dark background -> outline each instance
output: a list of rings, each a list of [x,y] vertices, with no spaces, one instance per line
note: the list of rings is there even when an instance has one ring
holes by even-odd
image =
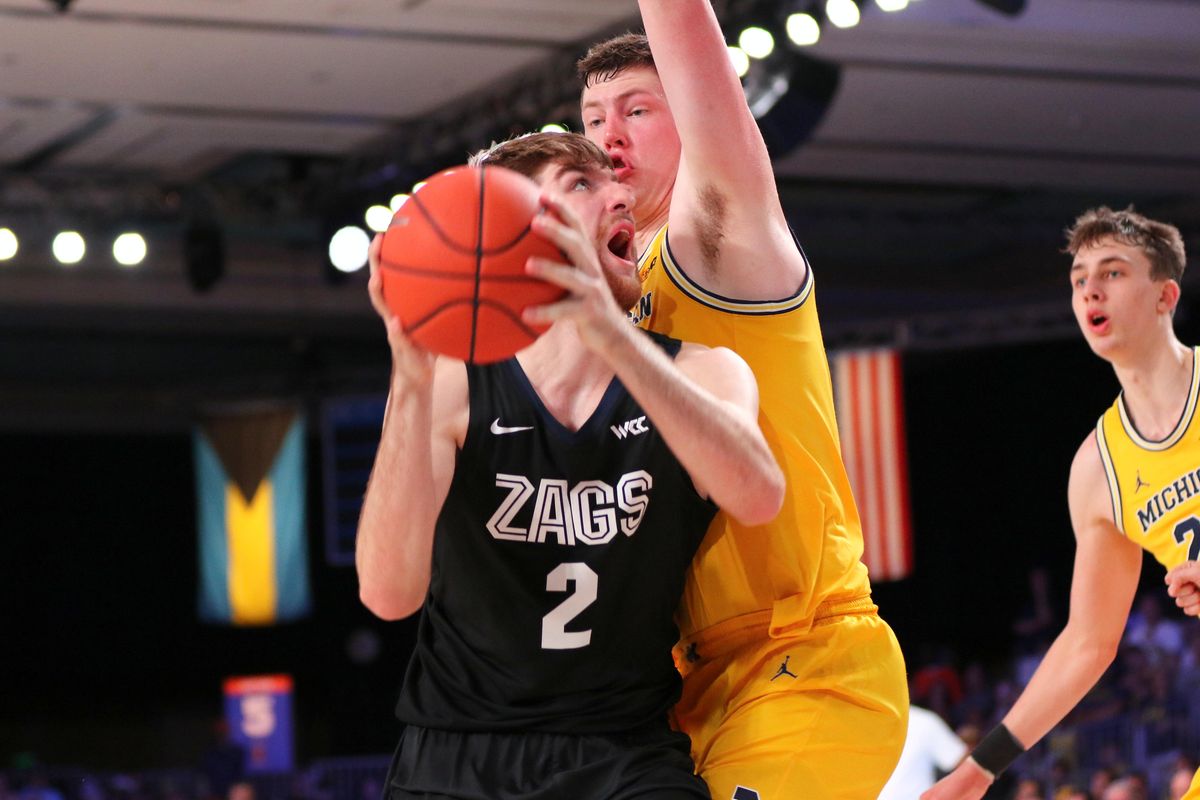
[[[193,764],[210,742],[211,724],[221,712],[221,680],[228,675],[286,672],[296,677],[297,755],[301,762],[322,756],[387,752],[399,730],[390,712],[414,633],[414,620],[392,623],[377,621],[358,602],[354,568],[327,566],[320,503],[319,440],[310,441],[310,565],[316,609],[307,621],[270,628],[235,629],[201,625],[196,618],[196,547],[191,442],[186,435],[6,435],[0,441],[5,548],[0,564],[1,660],[6,678],[0,686],[0,760],[31,751],[42,761],[112,769]],[[932,644],[947,643],[961,656],[999,665],[1011,652],[1011,623],[1028,598],[1026,573],[1035,564],[1049,567],[1057,610],[1065,612],[1073,548],[1066,503],[1067,474],[1075,449],[1118,391],[1114,375],[1079,339],[906,354],[903,362],[917,568],[909,579],[875,586],[877,601],[900,638],[912,671]],[[352,659],[350,641],[378,635],[380,648],[374,659]],[[1158,592],[1159,567],[1150,565],[1144,586]]]

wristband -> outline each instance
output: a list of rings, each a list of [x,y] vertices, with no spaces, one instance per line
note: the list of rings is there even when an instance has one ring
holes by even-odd
[[[980,767],[994,776],[998,776],[1018,757],[1025,752],[1026,748],[1014,737],[1002,722],[986,735],[971,753],[971,757]]]

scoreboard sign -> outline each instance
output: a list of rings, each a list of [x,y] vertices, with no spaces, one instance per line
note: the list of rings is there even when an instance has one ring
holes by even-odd
[[[246,769],[249,774],[273,773],[291,771],[294,765],[292,696],[293,680],[288,674],[259,676],[232,677],[224,680],[224,695],[225,715],[231,740],[243,748],[246,755]]]

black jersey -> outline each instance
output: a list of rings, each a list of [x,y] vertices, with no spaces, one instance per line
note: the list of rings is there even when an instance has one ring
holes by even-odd
[[[680,684],[670,653],[679,636],[673,617],[681,595],[685,571],[717,509],[698,495],[691,480],[646,415],[618,379],[613,378],[595,412],[577,432],[566,429],[547,411],[515,358],[494,365],[468,366],[470,422],[435,532],[431,581],[397,711],[401,720],[431,729],[612,733],[661,722],[679,696]],[[673,357],[680,342],[652,334]]]

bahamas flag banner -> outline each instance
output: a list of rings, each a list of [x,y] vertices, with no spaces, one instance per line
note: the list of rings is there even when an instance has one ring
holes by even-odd
[[[307,614],[311,603],[307,564],[305,485],[305,422],[295,408],[271,409],[210,416],[202,420],[193,433],[199,533],[199,615],[206,622],[247,626],[290,621]]]

